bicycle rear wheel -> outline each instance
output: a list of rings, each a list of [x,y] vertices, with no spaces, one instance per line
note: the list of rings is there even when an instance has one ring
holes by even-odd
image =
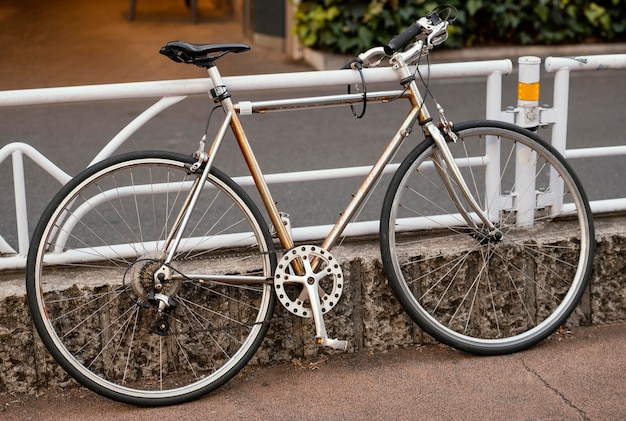
[[[490,236],[476,215],[470,213],[474,227],[464,220],[451,197],[460,195],[457,185],[447,187],[443,182],[448,171],[442,163],[432,139],[428,138],[412,151],[401,165],[391,182],[384,201],[381,219],[381,248],[384,266],[392,289],[405,310],[422,329],[441,342],[458,349],[477,354],[501,354],[520,351],[543,340],[563,324],[574,310],[587,284],[591,271],[594,252],[594,234],[591,211],[582,186],[566,161],[549,145],[533,134],[514,125],[499,122],[479,121],[454,125],[459,139],[449,146],[474,197],[503,235],[501,239]]]
[[[60,365],[81,384],[106,397],[127,403],[153,406],[183,403],[210,392],[230,379],[248,362],[262,342],[272,316],[275,300],[270,281],[276,263],[271,235],[258,209],[242,189],[220,171],[211,171],[173,260],[161,279],[154,274],[163,266],[165,241],[198,173],[190,172],[192,157],[166,152],[136,152],[108,159],[89,168],[70,181],[55,197],[40,220],[33,237],[27,265],[27,295],[35,325],[43,342]],[[239,281],[225,281],[225,275],[240,275]]]

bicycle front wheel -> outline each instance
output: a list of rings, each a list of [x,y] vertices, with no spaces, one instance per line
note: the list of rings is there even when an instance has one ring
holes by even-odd
[[[476,354],[489,355],[517,352],[538,343],[560,327],[574,310],[587,284],[591,271],[594,252],[594,233],[590,208],[582,186],[568,164],[552,147],[530,132],[513,125],[499,122],[481,121],[459,124],[453,128],[459,139],[449,147],[473,196],[501,235],[492,235],[463,199],[457,185],[453,181],[432,140],[428,138],[411,152],[401,165],[391,182],[384,201],[381,219],[381,249],[385,270],[394,293],[405,310],[422,329],[441,342],[458,349]]]
[[[211,171],[171,262],[164,266],[169,248],[167,239],[186,201],[194,181],[200,181],[200,173],[191,171],[192,157],[167,152],[136,152],[108,159],[89,168],[70,181],[55,197],[40,220],[33,237],[27,265],[27,295],[35,325],[43,342],[56,360],[72,377],[99,394],[126,403],[155,406],[180,403],[194,399],[215,389],[234,376],[252,357],[267,331],[275,301],[270,281],[276,262],[271,235],[259,210],[241,188],[220,171]]]

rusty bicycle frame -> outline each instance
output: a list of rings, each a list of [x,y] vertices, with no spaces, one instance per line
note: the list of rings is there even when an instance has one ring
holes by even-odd
[[[155,274],[155,284],[159,275],[174,278],[181,276],[172,273],[168,266],[173,259],[189,217],[204,186],[200,181],[207,178],[228,129],[232,131],[280,242],[285,250],[293,249],[294,242],[275,203],[242,125],[239,115],[289,109],[321,107],[356,103],[364,100],[384,102],[401,97],[409,100],[411,108],[395,134],[384,149],[320,247],[327,251],[331,250],[348,224],[356,214],[406,138],[410,135],[416,122],[422,127],[425,135],[433,138],[437,148],[433,159],[449,194],[462,216],[471,227],[476,225],[475,220],[464,207],[456,191],[455,185],[471,209],[492,235],[497,235],[497,229],[472,196],[446,143],[456,137],[440,108],[441,120],[438,125],[434,123],[425,105],[409,64],[417,59],[424,52],[425,44],[423,40],[419,40],[404,52],[396,52],[391,56],[390,63],[398,74],[405,91],[384,92],[338,95],[309,98],[233,104],[227,89],[216,66],[207,67],[207,71],[215,89],[211,93],[215,101],[220,103],[225,113],[225,117],[208,151],[205,151],[205,139],[201,140],[195,155],[198,161],[191,170],[197,170],[204,164],[203,173],[196,180],[165,244],[167,256],[163,266]],[[346,341],[328,338],[324,324],[317,286],[310,277],[310,282],[303,281],[304,288],[302,294],[307,294],[315,323],[317,344],[345,350]],[[379,64],[386,55],[382,47],[376,47],[360,55],[359,60],[366,66]],[[219,275],[219,282],[232,283],[266,283],[272,280],[261,277]],[[291,264],[296,276],[306,276],[302,261],[295,259]],[[184,275],[188,279],[216,278],[212,275]],[[311,262],[313,271],[320,261]]]

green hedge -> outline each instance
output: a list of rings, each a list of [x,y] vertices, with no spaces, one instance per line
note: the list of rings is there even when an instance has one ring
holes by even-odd
[[[626,41],[626,0],[598,0],[594,1],[572,0],[445,0],[441,3],[425,0],[324,0],[318,1],[302,0],[296,13],[294,31],[305,46],[335,53],[356,54],[376,45],[382,45],[415,20],[442,4],[451,4],[459,10],[457,20],[450,28],[450,37],[445,45],[449,48],[458,48],[474,46],[515,45],[544,45],[618,41]]]

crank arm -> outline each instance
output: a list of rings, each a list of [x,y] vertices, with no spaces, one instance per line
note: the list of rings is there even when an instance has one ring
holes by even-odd
[[[317,283],[312,284],[306,283],[305,288],[308,293],[308,297],[315,324],[316,332],[315,343],[320,346],[328,347],[334,349],[344,351],[347,349],[348,341],[332,338],[328,338],[323,317],[323,313],[321,309],[320,302],[319,291]]]

